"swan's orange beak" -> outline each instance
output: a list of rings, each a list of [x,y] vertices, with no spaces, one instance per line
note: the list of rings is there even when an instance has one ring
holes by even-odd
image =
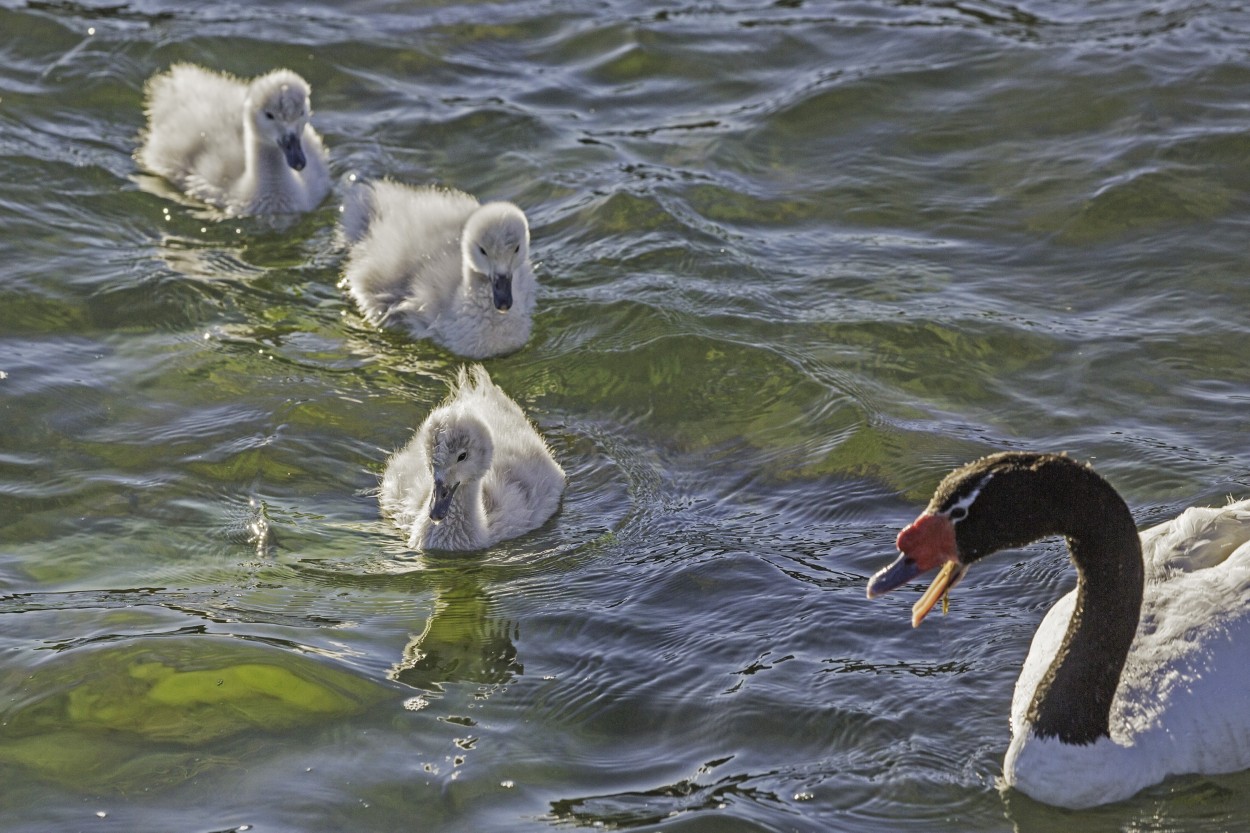
[[[916,628],[938,601],[945,598],[947,594],[962,578],[968,567],[959,559],[954,526],[946,516],[925,513],[898,534],[897,543],[900,554],[895,561],[874,575],[869,581],[867,588],[867,598],[874,598],[895,589],[913,578],[936,568],[941,568],[929,588],[913,607],[912,626]]]

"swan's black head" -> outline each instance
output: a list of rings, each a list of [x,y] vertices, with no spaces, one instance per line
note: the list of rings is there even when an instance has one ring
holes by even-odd
[[[939,485],[926,510],[926,514],[943,515],[954,525],[956,546],[960,560],[967,565],[1000,550],[1023,546],[1039,538],[1058,533],[1065,520],[1083,508],[1076,502],[1090,478],[1103,482],[1089,467],[1063,455],[1023,452],[1008,452],[988,456],[953,471]]]
[[[869,579],[868,596],[873,599],[932,569],[940,569],[932,585],[913,610],[913,625],[918,625],[935,603],[957,584],[971,564],[999,550],[1018,547],[1049,535],[1068,532],[1073,516],[1095,507],[1080,502],[1091,478],[1106,485],[1090,468],[1061,455],[1011,451],[986,457],[952,471],[941,481],[924,513],[897,536],[898,559]]]
[[[1112,487],[1089,467],[1057,454],[1005,453],[984,458],[952,472],[940,484],[924,513],[897,536],[899,555],[895,562],[872,577],[868,585],[869,598],[880,595],[933,568],[940,569],[930,588],[913,607],[913,627],[961,579],[970,564],[997,551],[1056,534],[1065,536],[1078,576],[1073,612],[1055,657],[1036,686],[1025,719],[1034,734],[1069,744],[1087,744],[1109,735],[1110,706],[1138,625],[1143,594],[1143,569],[1140,540],[1127,506]]]

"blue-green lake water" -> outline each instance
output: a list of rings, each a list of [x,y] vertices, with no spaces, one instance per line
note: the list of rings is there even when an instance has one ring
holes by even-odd
[[[1232,831],[1250,826],[1250,774],[1175,778],[1119,805],[1073,814],[998,789],[1012,686],[1036,624],[1074,579],[1058,540],[983,563],[954,593],[950,613],[909,628],[910,590],[868,603],[863,588],[947,469],[1000,449],[1064,450],[1092,462],[1121,490],[1141,525],[1250,492],[1250,16],[1238,4],[971,0],[405,3],[401,2],[0,2],[0,831],[546,831]],[[284,65],[306,77],[335,174],[444,183],[527,210],[541,295],[531,343],[486,367],[541,428],[570,477],[561,512],[538,531],[481,553],[434,557],[408,551],[371,494],[385,461],[443,396],[460,360],[437,347],[368,326],[342,293],[337,199],[290,223],[230,219],[181,198],[133,163],[146,78],[180,60],[250,76]]]

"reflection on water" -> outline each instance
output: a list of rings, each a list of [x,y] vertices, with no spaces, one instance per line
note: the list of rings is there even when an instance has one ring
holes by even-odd
[[[501,619],[489,594],[474,578],[475,572],[453,576],[447,583],[436,587],[433,598],[433,610],[421,632],[413,636],[404,648],[401,660],[395,663],[387,674],[389,678],[400,683],[429,692],[442,692],[447,684],[458,682],[501,685],[524,671],[514,644],[519,635],[517,626]]]

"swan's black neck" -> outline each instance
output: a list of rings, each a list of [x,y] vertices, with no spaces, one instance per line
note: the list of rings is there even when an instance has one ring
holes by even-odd
[[[1076,601],[1067,632],[1052,664],[1039,683],[1027,716],[1035,733],[1041,737],[1053,736],[1066,743],[1085,744],[1109,735],[1110,708],[1139,622],[1143,580],[1140,541],[1129,515],[1126,534],[1112,535],[1108,530],[1096,535],[1068,534],[1068,543],[1078,574]]]
[[[979,480],[982,493],[977,495],[967,517],[956,525],[956,534],[962,556],[966,543],[973,560],[994,550],[1017,546],[1056,534],[1065,536],[1078,576],[1075,605],[1065,636],[1054,659],[1037,686],[1026,716],[1035,734],[1071,744],[1087,744],[1109,735],[1110,708],[1139,622],[1144,579],[1140,539],[1128,507],[1112,487],[1089,467],[1057,455],[1009,454],[987,458],[967,468],[982,467],[993,476]]]

